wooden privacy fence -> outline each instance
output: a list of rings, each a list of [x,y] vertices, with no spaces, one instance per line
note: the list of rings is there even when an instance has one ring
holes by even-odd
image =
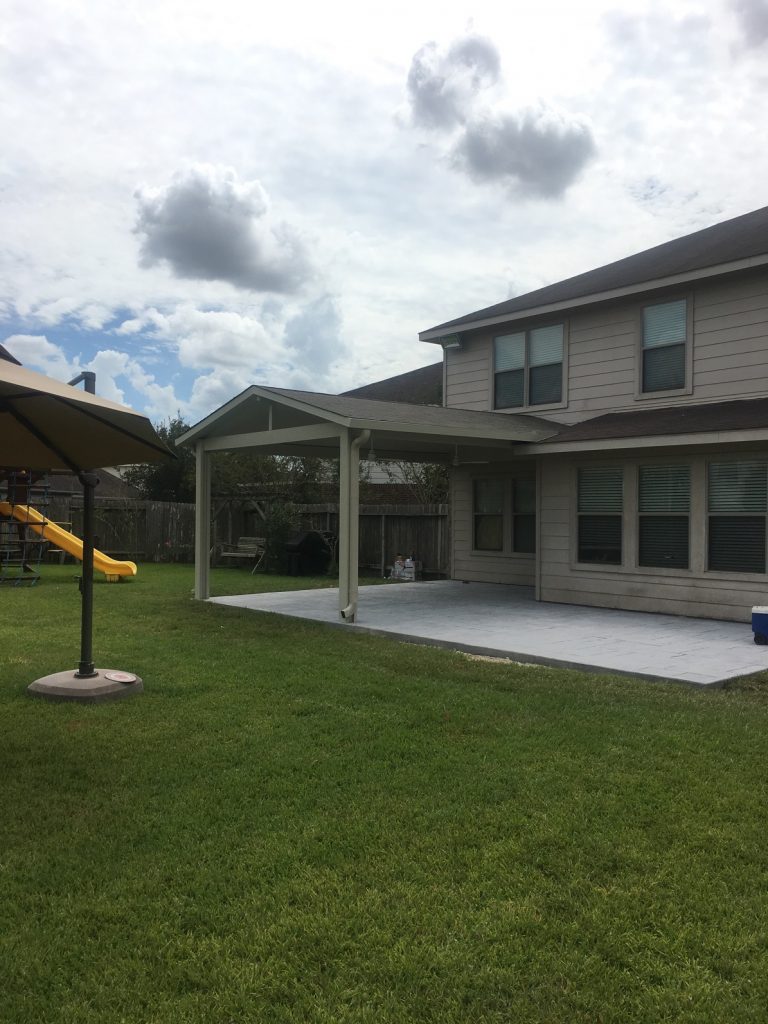
[[[111,556],[139,561],[168,562],[194,562],[195,504],[96,497],[96,548]],[[398,553],[413,557],[422,563],[424,572],[433,575],[449,575],[448,505],[365,505],[360,507],[359,558],[361,567],[383,573]],[[212,549],[217,553],[224,544],[236,544],[240,536],[261,536],[260,524],[268,509],[254,510],[254,503],[238,499],[213,499]],[[44,514],[80,537],[82,530],[82,498],[78,495],[52,495]],[[295,505],[302,529],[338,532],[338,506],[334,504]]]
[[[97,497],[95,513],[95,546],[109,556],[140,561],[167,562],[194,562],[195,505],[191,503],[180,503],[101,497]],[[76,535],[82,536],[82,500],[80,495],[53,496],[45,513],[52,521],[60,523]]]
[[[391,566],[396,554],[413,557],[422,563],[423,572],[432,575],[449,575],[449,547],[448,505],[435,505],[364,505],[360,507],[359,548],[359,562],[361,567],[375,569],[383,574],[387,566]],[[338,510],[336,505],[299,505],[303,528],[338,532]]]

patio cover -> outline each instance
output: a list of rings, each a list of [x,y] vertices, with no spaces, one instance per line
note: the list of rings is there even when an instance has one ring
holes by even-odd
[[[344,620],[354,621],[357,609],[359,472],[359,458],[377,457],[413,461],[450,463],[503,461],[512,457],[515,444],[544,440],[554,436],[562,426],[534,416],[473,411],[283,389],[253,385],[179,437],[177,443],[196,446],[196,560],[195,596],[204,601],[209,595],[210,525],[210,453],[240,449],[256,449],[263,454],[314,456],[339,459],[339,613]]]

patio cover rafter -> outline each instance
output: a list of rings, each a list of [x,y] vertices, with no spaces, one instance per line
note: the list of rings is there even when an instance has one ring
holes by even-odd
[[[295,444],[311,441],[333,439],[337,442],[344,428],[328,424],[319,424],[316,426],[312,425],[274,430],[259,431],[208,438],[201,442],[203,450],[210,452],[260,447],[279,446],[286,443]]]

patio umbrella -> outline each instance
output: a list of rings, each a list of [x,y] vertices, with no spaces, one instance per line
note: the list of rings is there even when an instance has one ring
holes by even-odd
[[[128,408],[22,367],[0,358],[0,467],[36,470],[67,469],[77,474],[83,487],[84,508],[83,525],[82,611],[80,664],[76,673],[57,673],[61,681],[31,691],[50,696],[93,699],[121,690],[113,681],[99,679],[104,670],[95,670],[92,653],[94,489],[98,481],[92,470],[102,466],[141,462],[154,462],[174,457],[157,435],[146,417]],[[123,674],[110,670],[118,679]],[[39,679],[32,687],[44,682]]]

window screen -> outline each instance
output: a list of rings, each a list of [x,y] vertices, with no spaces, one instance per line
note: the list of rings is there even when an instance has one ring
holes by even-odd
[[[643,312],[642,392],[651,392],[681,389],[685,387],[685,374],[687,327],[687,304],[685,299],[646,307]]]
[[[504,490],[505,486],[503,480],[475,480],[473,487],[473,541],[475,550],[503,551]]]
[[[513,482],[512,519],[512,550],[517,553],[534,553],[536,549],[536,486],[534,478],[517,478]]]
[[[560,402],[562,398],[563,328],[563,324],[533,329],[529,332],[529,404],[534,405],[547,404]]]
[[[524,333],[509,335],[494,338],[494,392],[494,408],[510,408],[525,405],[525,363],[526,337]]]

